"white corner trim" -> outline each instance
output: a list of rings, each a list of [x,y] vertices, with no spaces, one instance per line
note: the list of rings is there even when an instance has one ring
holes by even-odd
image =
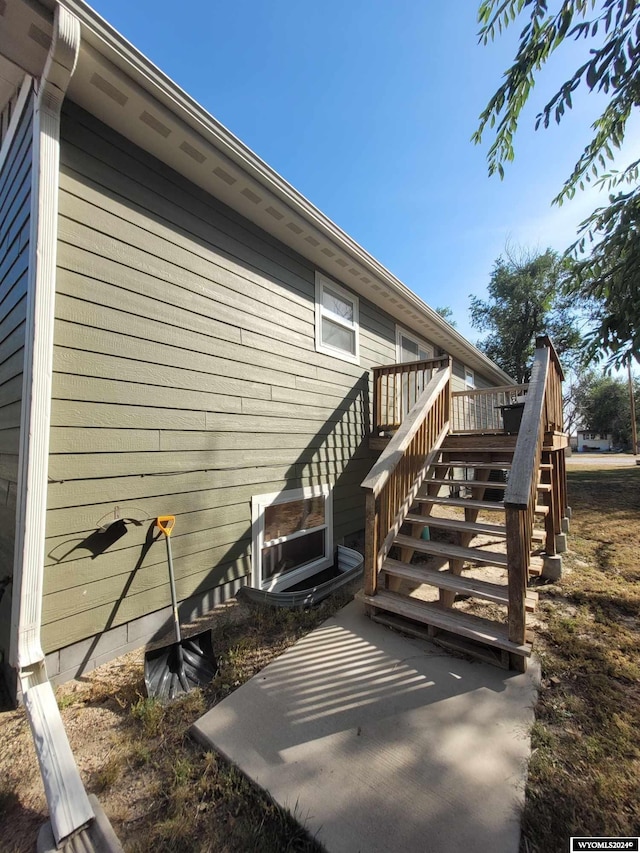
[[[54,38],[36,100],[33,121],[32,171],[30,224],[29,269],[22,395],[16,546],[14,562],[14,605],[11,625],[17,636],[17,643],[12,645],[12,663],[22,668],[38,663],[43,657],[40,641],[40,626],[43,572],[52,368],[58,208],[60,111],[64,94],[64,74],[70,80],[79,48],[80,31],[78,22],[64,9],[58,8],[54,30]],[[52,74],[53,82],[49,82],[47,74]]]
[[[27,100],[30,93],[33,80],[29,75],[25,75],[22,82],[12,117],[0,149],[0,171],[2,171],[6,159],[10,150],[22,117]]]
[[[80,45],[80,23],[68,10],[56,6],[52,44],[42,77],[38,82],[33,123],[29,264],[22,398],[12,613],[11,662],[18,671],[25,705],[33,735],[48,803],[53,833],[57,844],[90,822],[95,817],[75,763],[46,670],[40,636],[44,569],[46,508],[52,373],[58,208],[60,113],[63,100],[77,61]]]

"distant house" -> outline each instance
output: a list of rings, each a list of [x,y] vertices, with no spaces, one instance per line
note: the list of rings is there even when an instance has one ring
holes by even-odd
[[[611,433],[604,435],[588,429],[582,429],[577,431],[577,444],[576,448],[578,452],[586,452],[590,451],[597,452],[604,452],[613,450],[613,442]]]

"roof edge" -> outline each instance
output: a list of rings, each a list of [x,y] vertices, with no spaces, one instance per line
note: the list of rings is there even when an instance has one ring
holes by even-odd
[[[448,323],[430,306],[304,196],[188,94],[92,8],[80,0],[42,0],[43,4],[52,10],[57,4],[71,11],[79,20],[99,41],[104,57],[113,61],[110,51],[114,52],[126,65],[133,78],[154,97],[177,114],[188,125],[214,140],[216,146],[228,157],[260,183],[277,196],[295,212],[322,232],[346,253],[363,266],[439,330],[445,341],[450,341],[467,352],[473,361],[502,384],[512,384],[514,380],[465,337]],[[406,317],[395,317],[401,324],[407,325]],[[393,312],[387,307],[387,312],[393,316]]]

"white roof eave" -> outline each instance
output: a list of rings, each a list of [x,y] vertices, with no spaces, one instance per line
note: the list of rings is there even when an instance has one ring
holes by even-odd
[[[318,266],[382,308],[403,326],[428,339],[487,378],[500,384],[512,384],[513,380],[364,249],[212,116],[86,4],[77,0],[60,0],[61,4],[75,14],[81,23],[83,46],[69,95],[110,126],[227,204]],[[120,109],[117,102],[89,85],[97,69],[100,77],[128,99],[124,109]],[[138,122],[141,111],[157,115],[170,132],[164,138]],[[185,146],[203,160],[199,163],[184,155]],[[212,166],[227,176],[224,181],[215,176]],[[47,7],[53,8],[55,0],[42,0]]]

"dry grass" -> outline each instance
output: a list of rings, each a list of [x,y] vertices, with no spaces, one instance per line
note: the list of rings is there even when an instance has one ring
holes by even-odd
[[[565,853],[570,835],[639,835],[640,827],[640,468],[584,470],[569,472],[573,521],[563,580],[544,589],[539,610],[540,624],[535,648],[542,661],[543,681],[536,712],[523,823],[521,853]],[[190,725],[206,710],[216,704],[346,601],[344,596],[310,612],[250,610],[236,606],[220,610],[213,625],[214,645],[220,659],[220,673],[206,691],[196,691],[167,707],[144,697],[141,656],[130,655],[58,691],[59,704],[74,753],[88,789],[98,795],[128,853],[167,853],[319,851],[321,847],[287,814],[217,755],[205,753],[187,736]],[[0,716],[0,849],[5,853],[33,851],[37,831],[47,814],[31,738],[22,711]]]
[[[523,826],[522,853],[565,853],[570,836],[634,836],[640,834],[640,548],[640,468],[623,468],[615,470],[579,470],[569,472],[569,496],[573,511],[569,553],[564,556],[565,575],[559,583],[547,587],[541,597],[542,625],[535,648],[542,660],[543,680],[532,737],[533,755],[530,763]]]
[[[196,690],[167,706],[144,696],[142,653],[132,653],[91,673],[82,680],[65,685],[57,690],[58,703],[75,757],[88,791],[97,795],[127,853],[209,853],[244,853],[248,851],[321,853],[322,848],[296,820],[219,756],[204,752],[187,734],[192,723],[301,637],[346,603],[350,594],[344,591],[311,611],[255,609],[235,603],[217,611],[212,623],[213,643],[221,667],[215,679],[205,690]],[[33,745],[23,709],[0,715],[0,839],[2,853],[32,853],[38,831],[48,815]]]

